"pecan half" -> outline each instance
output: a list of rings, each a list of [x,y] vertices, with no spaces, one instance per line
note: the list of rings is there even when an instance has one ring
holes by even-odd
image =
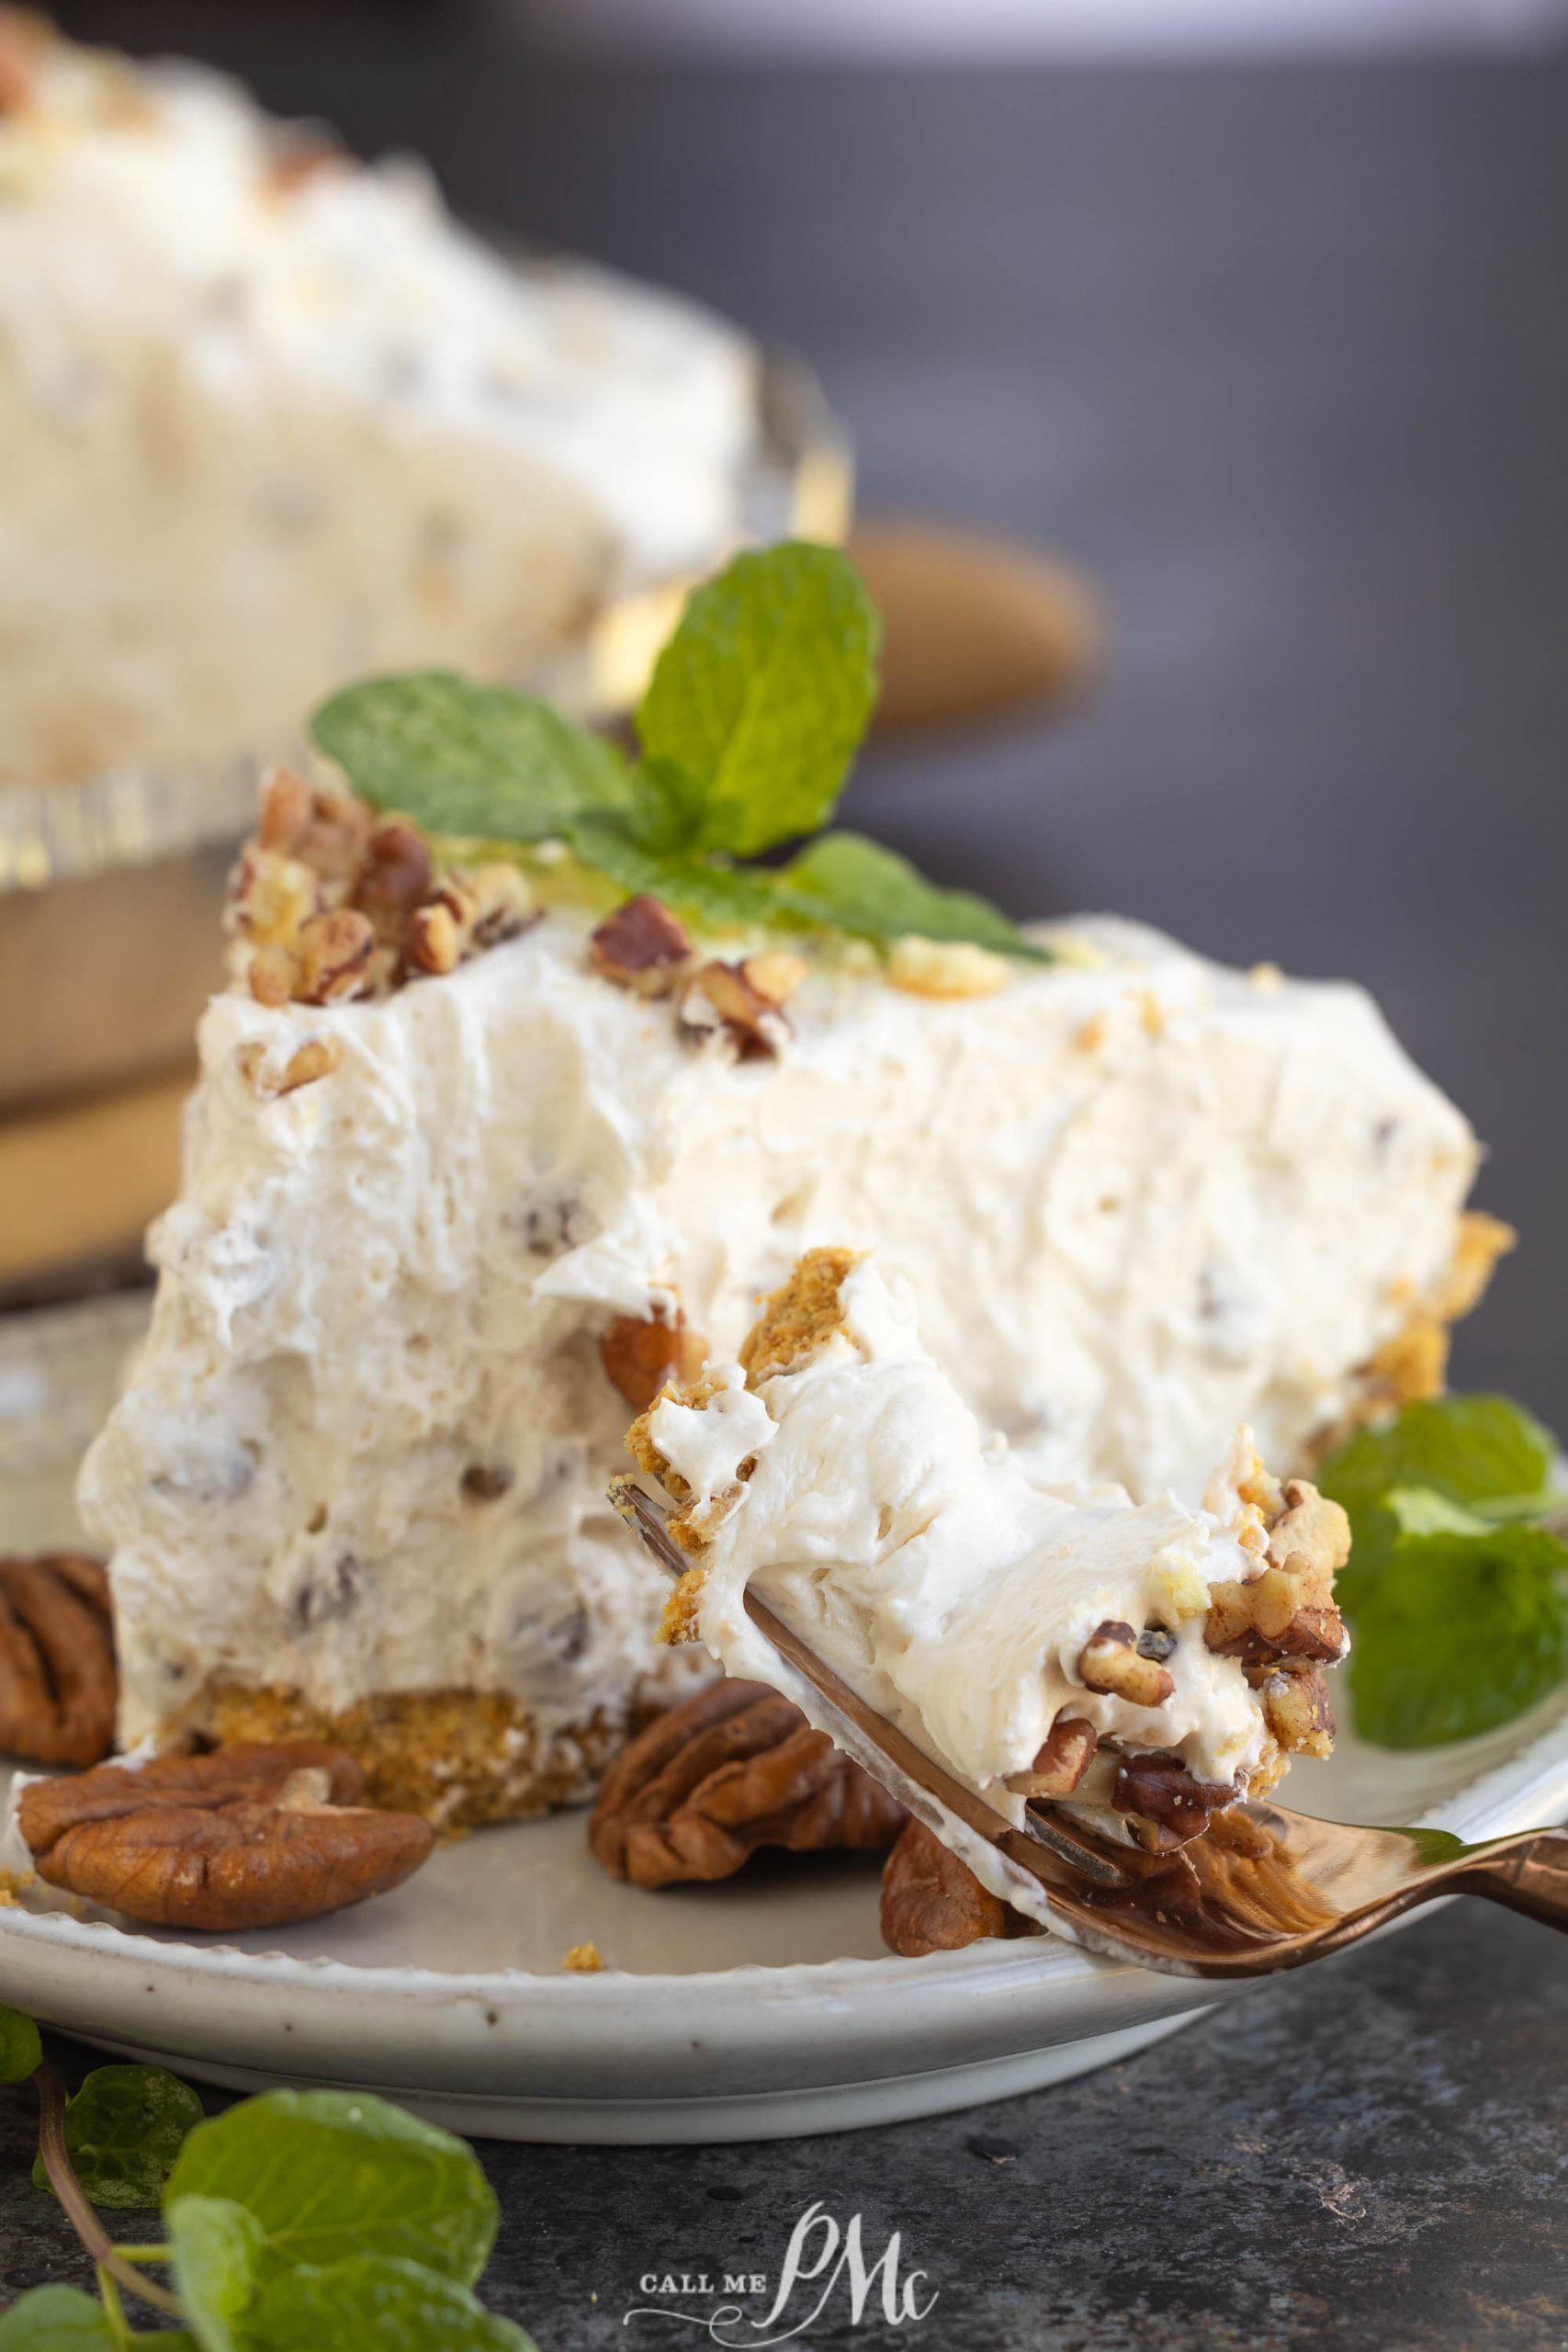
[[[21,1792],[17,1823],[42,1880],[147,1924],[224,1932],[284,1925],[342,1908],[401,1883],[429,1856],[434,1834],[423,1817],[361,1807],[363,1777],[354,1758],[328,1746],[303,1742],[230,1747],[209,1755],[157,1758],[139,1770],[106,1765],[79,1778],[35,1782]]]
[[[654,896],[644,894],[625,901],[599,924],[590,940],[590,956],[594,969],[604,978],[640,995],[651,997],[668,994],[695,954],[691,937],[667,906]]]
[[[728,1877],[763,1846],[800,1852],[840,1848],[874,1851],[888,1846],[905,1817],[901,1807],[806,1720],[793,1703],[762,1683],[720,1679],[655,1721],[626,1747],[608,1773],[588,1826],[591,1851],[610,1874],[645,1888]]]
[[[880,1924],[884,1941],[899,1956],[919,1957],[932,1951],[958,1949],[985,1938],[1011,1938],[1038,1932],[1033,1922],[986,1889],[964,1863],[922,1822],[909,1820],[886,1860],[883,1879]]]
[[[1113,1809],[1128,1817],[1137,1841],[1149,1852],[1172,1851],[1199,1837],[1208,1828],[1212,1815],[1233,1804],[1237,1791],[1228,1784],[1205,1783],[1196,1779],[1175,1754],[1145,1753],[1123,1758],[1117,1770],[1111,1799]]]
[[[1016,1794],[1056,1800],[1069,1796],[1082,1781],[1095,1755],[1099,1736],[1093,1724],[1084,1719],[1062,1713],[1055,1718],[1030,1769],[1008,1776],[1006,1786]]]
[[[107,1577],[100,1565],[78,1555],[59,1554],[0,1559],[0,1749],[42,1763],[84,1766],[97,1763],[113,1747],[118,1685]]]
[[[1079,1654],[1077,1669],[1085,1687],[1097,1693],[1118,1696],[1131,1705],[1152,1708],[1164,1704],[1175,1689],[1174,1679],[1164,1665],[1140,1649],[1140,1637],[1130,1623],[1118,1621],[1102,1621]]]

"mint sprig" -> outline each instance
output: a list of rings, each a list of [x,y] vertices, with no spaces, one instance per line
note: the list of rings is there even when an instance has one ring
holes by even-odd
[[[62,2284],[30,2290],[0,2313],[0,2352],[121,2352],[132,2343],[153,2342],[175,2352],[297,2352],[306,2345],[354,2346],[355,2352],[536,2352],[524,2330],[485,2309],[471,2290],[494,2243],[496,2199],[469,2147],[369,2094],[279,2092],[244,2101],[209,2121],[194,2092],[161,2069],[123,2066],[97,2069],[70,2103],[30,2018],[0,2009],[0,2069],[17,2081],[29,2056],[39,2100],[40,2164],[96,2268],[101,2301]],[[162,2192],[167,2243],[147,2245],[113,2245],[94,2205],[154,2204]],[[129,2295],[180,2324],[150,2337],[130,2328],[122,2298]],[[172,2287],[148,2275],[158,2267],[172,2273]]]
[[[1568,1545],[1543,1521],[1562,1504],[1549,1484],[1557,1449],[1549,1432],[1522,1408],[1499,1396],[1441,1398],[1410,1406],[1386,1425],[1359,1433],[1323,1465],[1318,1483],[1350,1514],[1354,1543],[1337,1590],[1355,1636],[1348,1668],[1357,1728],[1367,1738],[1395,1748],[1421,1747],[1470,1736],[1513,1719],[1546,1696],[1568,1673]]]
[[[904,860],[855,834],[826,834],[780,873],[748,863],[828,824],[871,715],[876,695],[877,616],[855,571],[839,551],[803,541],[742,555],[690,597],[636,716],[642,757],[635,762],[537,699],[437,671],[369,679],[344,689],[314,713],[310,734],[360,795],[380,811],[408,816],[434,836],[525,849],[549,838],[564,842],[581,865],[630,895],[649,891],[700,928],[784,928],[840,933],[883,944],[912,933],[1047,961],[996,908],[969,893],[937,889]]]

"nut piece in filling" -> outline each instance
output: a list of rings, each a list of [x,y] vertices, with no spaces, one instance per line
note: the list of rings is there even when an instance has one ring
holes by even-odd
[[[743,1600],[752,1588],[873,1707],[1015,1822],[1032,1795],[1071,1804],[1102,1829],[1158,1855],[1189,1842],[1238,1796],[1275,1786],[1292,1753],[1326,1754],[1334,1724],[1322,1670],[1348,1648],[1332,1584],[1349,1550],[1346,1515],[1303,1479],[1274,1480],[1243,1430],[1198,1509],[1167,1496],[1138,1505],[1116,1487],[1040,1483],[981,1427],[921,1346],[904,1295],[845,1250],[810,1252],[768,1305],[736,1365],[711,1367],[696,1385],[667,1388],[630,1431],[632,1455],[677,1501],[671,1530],[693,1559],[670,1613],[671,1637],[701,1639],[731,1672],[770,1680],[813,1714],[813,1698],[749,1621]],[[990,1848],[949,1820],[942,1834],[996,1896],[1035,1907]]]

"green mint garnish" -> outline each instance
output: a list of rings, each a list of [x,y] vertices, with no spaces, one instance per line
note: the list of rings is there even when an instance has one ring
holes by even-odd
[[[637,714],[637,733],[646,756],[675,772],[693,786],[691,846],[750,857],[823,826],[833,809],[874,706],[879,628],[876,614],[854,569],[834,549],[803,542],[786,542],[763,552],[742,555],[690,597],[676,632],[663,650]]]
[[[162,2069],[130,2064],[107,2066],[90,2073],[65,2108],[65,2143],[78,2179],[94,2205],[105,2210],[141,2210],[157,2205],[188,2133],[204,2120],[201,2101],[188,2086]],[[50,2184],[40,2157],[32,2168],[35,2185],[48,2189]]]
[[[780,904],[803,917],[884,944],[912,933],[942,942],[974,944],[1026,959],[1049,962],[1048,953],[1028,942],[1007,917],[977,895],[931,885],[901,855],[855,832],[837,831],[822,835],[784,868],[780,877]]]
[[[310,724],[314,741],[343,769],[356,791],[379,809],[397,811],[435,833],[529,843],[567,834],[574,819],[585,811],[629,808],[635,794],[628,763],[607,740],[577,728],[547,704],[498,686],[480,685],[446,671],[423,671],[364,681],[342,689],[316,710]]]
[[[186,2195],[169,2200],[165,2220],[175,2284],[204,2352],[243,2352],[239,2324],[253,2301],[264,2238],[262,2224],[242,2205],[229,2199]]]
[[[299,2352],[302,2346],[333,2346],[355,2352],[535,2352],[534,2341],[516,2324],[485,2310],[463,2286],[400,2257],[361,2256],[321,2268],[303,2267],[288,2272],[263,2290],[245,2321],[243,2352]]]
[[[1047,961],[985,899],[930,885],[905,861],[854,834],[826,835],[781,874],[741,863],[816,831],[829,820],[875,700],[878,621],[858,575],[840,552],[811,543],[789,542],[740,557],[690,597],[637,714],[642,757],[637,763],[536,699],[434,671],[365,681],[340,691],[314,714],[310,732],[357,792],[379,810],[409,816],[434,836],[524,848],[549,838],[563,841],[579,862],[629,895],[649,891],[694,924],[718,930],[770,926],[841,933],[883,944],[910,933]]]
[[[0,2352],[120,2352],[125,2338],[114,2329],[103,2306],[75,2288],[51,2284],[30,2290],[8,2306],[0,2317]],[[170,2346],[189,2344],[190,2338],[171,2335],[158,2340]]]
[[[186,2197],[231,2200],[245,2207],[261,2229],[253,2255],[257,2282],[301,2263],[322,2267],[365,2254],[398,2256],[469,2287],[479,2276],[493,2242],[497,2221],[496,2199],[467,2144],[367,2094],[271,2092],[198,2125],[185,2143],[168,2187],[170,2201]]]
[[[43,2055],[38,2026],[28,2016],[6,2007],[0,2007],[0,2083],[16,2083],[26,2079],[35,2073]]]
[[[1324,1464],[1318,1483],[1350,1513],[1354,1546],[1337,1589],[1355,1637],[1348,1668],[1358,1731],[1372,1741],[1393,1747],[1420,1747],[1472,1736],[1511,1720],[1544,1697],[1568,1674],[1568,1545],[1540,1521],[1562,1501],[1548,1487],[1556,1449],[1549,1433],[1526,1410],[1501,1396],[1481,1396],[1416,1403],[1384,1426],[1359,1433]]]

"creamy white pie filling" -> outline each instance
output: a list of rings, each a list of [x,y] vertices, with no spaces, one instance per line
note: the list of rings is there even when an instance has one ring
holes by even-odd
[[[1149,931],[1096,921],[1056,927],[1062,962],[1018,968],[996,995],[937,1003],[821,960],[788,1005],[794,1034],[782,1058],[742,1060],[682,1037],[670,1007],[617,989],[589,968],[586,917],[558,910],[519,939],[380,1001],[322,1009],[220,995],[204,1019],[180,1199],[152,1236],[160,1278],[152,1331],[82,1477],[85,1524],[112,1553],[128,1739],[182,1712],[211,1679],[290,1686],[327,1709],[378,1692],[458,1686],[514,1693],[547,1729],[619,1711],[654,1661],[658,1598],[637,1547],[604,1506],[628,1416],[598,1355],[609,1318],[679,1306],[715,1359],[734,1354],[764,1292],[815,1242],[869,1248],[914,1296],[923,1338],[983,1428],[1005,1431],[1025,1483],[1117,1482],[1145,1503],[1179,1558],[1197,1524],[1161,1498],[1192,1505],[1241,1420],[1282,1473],[1357,1395],[1357,1371],[1443,1277],[1477,1153],[1464,1119],[1412,1066],[1360,990],[1250,978],[1207,964]],[[256,1048],[273,1068],[320,1036],[344,1048],[332,1074],[277,1097],[246,1076]],[[1203,1735],[1217,1754],[1244,1726],[1211,1710]],[[988,1733],[958,1710],[951,1736],[983,1755]]]

